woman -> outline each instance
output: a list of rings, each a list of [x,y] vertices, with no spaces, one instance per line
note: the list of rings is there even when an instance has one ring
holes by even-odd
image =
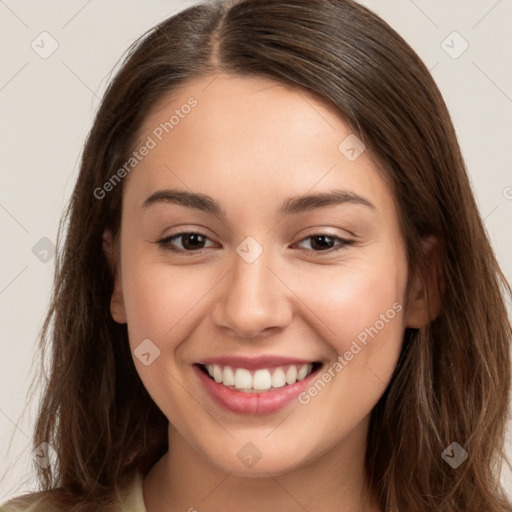
[[[495,259],[475,203],[449,114],[434,81],[416,54],[383,20],[350,0],[245,0],[196,5],[156,26],[135,45],[107,91],[86,144],[78,180],[67,211],[68,229],[59,253],[54,294],[42,338],[54,358],[33,441],[50,463],[39,466],[43,492],[13,500],[4,510],[125,510],[155,512],[163,510],[364,510],[512,511],[493,470],[501,456],[508,410],[511,330],[501,291],[511,291]]]

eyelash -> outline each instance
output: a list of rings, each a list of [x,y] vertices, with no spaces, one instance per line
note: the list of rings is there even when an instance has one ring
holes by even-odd
[[[156,244],[170,252],[188,256],[194,256],[202,254],[202,249],[189,251],[181,249],[177,249],[171,245],[171,240],[179,238],[185,235],[196,234],[206,239],[210,238],[200,232],[192,231],[190,232],[181,232],[157,241]],[[345,248],[356,243],[355,240],[346,239],[325,233],[315,233],[300,240],[296,245],[308,239],[321,236],[325,236],[335,241],[341,242],[338,246],[322,251],[316,251],[309,249],[304,249],[305,252],[309,254],[322,255],[326,253],[331,254],[337,251]]]

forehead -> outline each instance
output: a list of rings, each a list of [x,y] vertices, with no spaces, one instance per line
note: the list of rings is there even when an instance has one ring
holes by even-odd
[[[392,200],[379,173],[364,150],[357,159],[348,158],[347,147],[358,141],[350,128],[332,106],[313,94],[263,78],[218,75],[193,79],[161,98],[148,115],[139,132],[139,143],[150,142],[151,148],[130,174],[127,195],[139,204],[157,189],[176,186],[218,197],[228,198],[242,205],[250,197],[242,193],[246,189],[254,196],[259,192],[259,204],[271,204],[284,195],[300,195],[309,191],[320,192],[340,187],[372,196],[374,202],[389,207]]]

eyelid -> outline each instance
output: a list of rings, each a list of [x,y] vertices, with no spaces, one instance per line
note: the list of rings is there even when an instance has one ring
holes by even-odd
[[[202,232],[198,230],[190,230],[188,231],[181,231],[177,233],[172,234],[161,239],[155,242],[155,243],[163,248],[163,249],[173,253],[186,255],[188,256],[199,255],[203,253],[204,249],[201,249],[189,251],[182,249],[176,249],[171,246],[170,240],[175,239],[179,239],[181,236],[189,234],[197,234],[206,239],[211,240],[209,236]]]
[[[309,254],[321,255],[326,254],[333,254],[333,253],[343,249],[348,246],[353,245],[357,242],[353,239],[349,239],[328,233],[329,232],[316,232],[306,236],[293,245],[297,245],[311,238],[322,236],[326,236],[334,240],[334,241],[341,242],[333,247],[323,251],[315,251],[311,249],[302,249]]]
[[[292,245],[293,247],[311,238],[322,236],[326,236],[340,243],[331,248],[321,251],[315,251],[311,249],[301,249],[308,254],[320,255],[319,256],[332,254],[358,242],[354,239],[349,239],[336,235],[330,233],[326,231],[319,230],[303,237]],[[197,230],[191,230],[187,231],[182,231],[165,237],[154,243],[160,246],[165,250],[177,254],[188,256],[202,255],[206,248],[188,251],[183,249],[176,249],[172,247],[170,240],[189,234],[197,234],[206,239],[211,240],[205,233]]]

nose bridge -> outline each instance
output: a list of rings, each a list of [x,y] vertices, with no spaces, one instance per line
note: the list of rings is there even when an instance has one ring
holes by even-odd
[[[233,257],[233,271],[230,286],[237,290],[250,299],[257,298],[268,293],[268,289],[272,287],[270,280],[270,272],[268,268],[271,264],[272,256],[272,251],[268,246],[265,251],[262,245],[252,237],[247,237],[236,249],[236,256]]]
[[[283,285],[270,269],[273,265],[274,260],[272,250],[252,237],[246,237],[237,247],[232,259],[232,270],[226,278],[222,296],[215,309],[215,324],[233,330],[238,337],[253,337],[258,335],[260,331],[273,327],[283,327],[288,319],[289,313]]]

